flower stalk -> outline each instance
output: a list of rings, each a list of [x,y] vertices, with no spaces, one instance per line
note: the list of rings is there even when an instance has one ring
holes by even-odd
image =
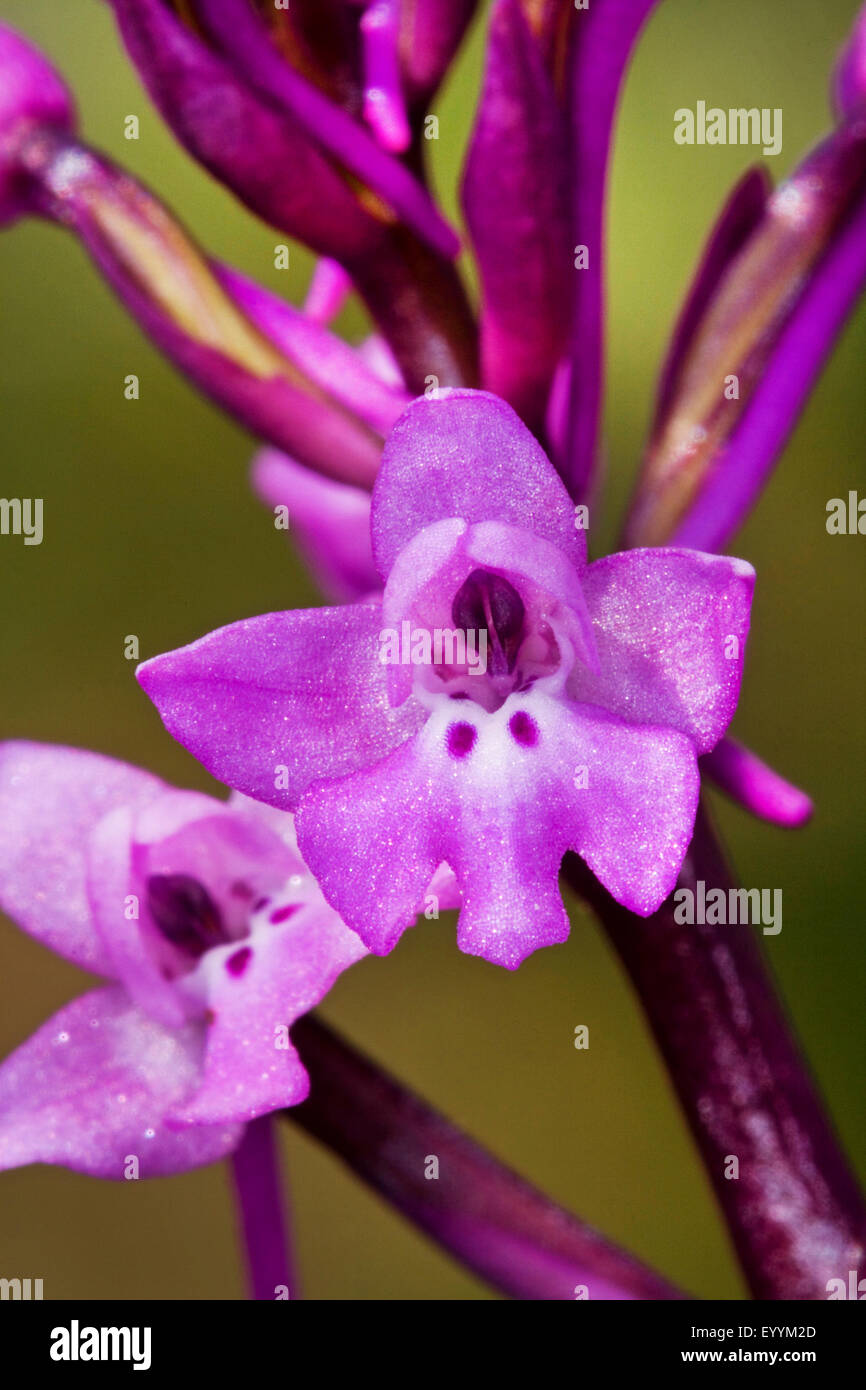
[[[672,1285],[521,1179],[396,1080],[356,1051],[312,1014],[295,1024],[291,1034],[311,1077],[310,1098],[284,1115],[339,1155],[355,1174],[431,1238],[504,1295],[524,1300],[671,1300],[685,1297]]]
[[[754,1298],[766,1300],[819,1300],[827,1298],[827,1281],[862,1267],[866,1251],[866,1209],[774,988],[758,945],[748,926],[676,923],[671,898],[650,919],[638,919],[614,902],[580,861],[570,855],[566,861],[567,882],[595,909],[636,990],[688,1120]],[[702,812],[680,881],[682,886],[730,889],[732,880],[706,816]]]
[[[231,1171],[237,1202],[239,1225],[246,1258],[250,1298],[259,1301],[271,1301],[281,1297],[298,1298],[298,1287],[292,1263],[288,1219],[282,1194],[274,1120],[271,1114],[256,1119],[247,1128],[239,1146],[231,1156]]]

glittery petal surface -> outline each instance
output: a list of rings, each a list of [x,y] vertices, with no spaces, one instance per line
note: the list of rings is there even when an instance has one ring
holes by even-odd
[[[386,954],[414,919],[419,894],[440,859],[451,865],[464,898],[457,935],[461,949],[513,969],[534,949],[565,940],[569,927],[558,891],[558,870],[565,849],[576,849],[615,897],[643,916],[657,908],[673,885],[692,833],[699,783],[695,753],[689,741],[675,731],[634,726],[589,707],[570,708],[538,688],[508,701],[492,715],[470,702],[442,702],[418,736],[373,769],[356,774],[335,785],[313,788],[302,803],[297,817],[300,847],[330,901],[375,953]]]
[[[388,707],[383,668],[378,659],[381,616],[378,604],[272,614],[242,621],[216,631],[189,646],[150,660],[138,669],[139,681],[156,705],[169,732],[218,778],[238,791],[288,810],[311,782],[325,773],[337,777],[377,760],[412,734],[424,717],[411,700],[396,711]]]
[[[271,508],[287,507],[289,539],[296,544],[325,597],[334,602],[351,602],[365,598],[380,587],[379,575],[373,562],[370,538],[370,495],[365,491],[314,473],[276,449],[263,449],[255,456],[252,468],[252,484],[259,498]]]
[[[87,890],[86,850],[89,837],[100,819],[119,805],[139,806],[164,792],[164,784],[154,776],[101,755],[71,748],[22,742],[0,744],[0,907],[28,933],[60,955],[97,974],[113,976],[111,961],[94,926]]]
[[[363,944],[325,904],[307,907],[281,925],[266,927],[245,942],[249,955],[238,961],[239,952],[232,946],[207,953],[204,982],[210,1014],[201,1088],[173,1112],[173,1119],[185,1124],[209,1124],[233,1120],[249,1120],[274,1109],[299,1103],[309,1092],[309,1079],[297,1053],[285,1035],[284,1028],[321,1001],[342,971],[368,953]],[[232,955],[242,968],[242,973],[232,974]]]
[[[585,534],[575,528],[574,507],[564,486],[537,441],[508,404],[489,393],[457,389],[440,391],[411,403],[387,438],[381,469],[374,488],[372,516],[373,552],[384,580],[401,549],[423,528],[447,518],[460,518],[468,522],[501,521],[521,527],[559,547],[578,570],[585,564]]]
[[[0,1168],[6,1169],[38,1162],[57,1164],[99,1177],[123,1179],[132,1156],[138,1159],[139,1177],[167,1175],[213,1162],[232,1151],[242,1137],[242,1125],[217,1125],[178,1130],[165,1124],[166,1111],[195,1086],[200,1073],[203,1042],[201,1026],[193,1025],[173,1032],[142,1014],[118,987],[91,991],[64,1007],[0,1065]]]
[[[584,574],[583,585],[593,623],[600,664],[599,674],[576,669],[569,686],[574,698],[609,709],[631,722],[665,726],[686,733],[702,754],[712,748],[723,735],[736,709],[749,627],[754,571],[743,561],[685,550],[660,549],[627,551],[594,562]]]

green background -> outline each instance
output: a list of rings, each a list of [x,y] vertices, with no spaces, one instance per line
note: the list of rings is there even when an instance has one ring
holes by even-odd
[[[91,747],[149,767],[182,786],[213,786],[191,758],[168,738],[123,656],[123,636],[136,632],[146,657],[245,615],[320,601],[245,479],[253,442],[174,374],[143,339],[66,232],[28,221],[0,236],[2,495],[45,498],[45,538],[41,548],[0,537],[0,726],[1,734]],[[629,988],[593,920],[577,915],[568,945],[536,953],[515,975],[457,953],[452,922],[420,924],[387,960],[369,959],[343,977],[322,1008],[328,1019],[548,1192],[700,1296],[742,1297],[744,1291],[703,1173]],[[736,732],[816,797],[817,815],[804,832],[775,830],[720,801],[717,812],[743,884],[784,889],[784,931],[766,944],[791,1011],[850,1154],[866,1167],[863,909],[863,539],[826,535],[825,502],[861,485],[866,420],[863,383],[866,313],[854,316],[759,507],[734,548],[758,569],[753,632]],[[748,148],[679,148],[672,139],[674,109],[696,103],[784,108],[784,152],[768,164],[779,179],[828,126],[827,76],[856,9],[848,0],[665,0],[649,23],[630,73],[617,133],[610,212],[608,386],[609,486],[595,550],[609,543],[641,454],[660,357],[702,240],[730,185],[755,156]],[[0,1176],[0,1275],[43,1277],[46,1298],[234,1298],[242,1296],[225,1171],[215,1167],[164,1181],[108,1184],[57,1169],[35,1168]],[[273,270],[274,232],[253,220],[172,142],[121,51],[108,6],[91,0],[1,0],[0,15],[39,42],[76,90],[86,136],[155,187],[208,249],[299,301],[311,263],[299,249],[288,273]],[[453,1299],[491,1296],[366,1192],[330,1156],[286,1126],[284,1142],[305,1294],[326,1299]],[[0,1052],[10,1051],[87,980],[3,922]],[[478,26],[436,105],[441,139],[433,148],[436,182],[450,210],[481,69],[482,33]],[[123,399],[123,376],[140,375],[141,400]],[[124,116],[140,115],[141,140],[123,139]],[[590,1051],[573,1049],[574,1027],[589,1024]],[[350,310],[340,327],[357,337],[362,319]]]

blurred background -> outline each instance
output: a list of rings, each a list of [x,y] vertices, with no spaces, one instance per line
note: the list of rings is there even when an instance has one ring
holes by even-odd
[[[213,790],[209,777],[167,736],[123,655],[124,636],[136,633],[145,658],[245,615],[322,601],[246,482],[253,442],[167,368],[112,298],[72,239],[56,228],[27,221],[0,235],[0,496],[44,497],[46,538],[38,548],[0,539],[0,734],[90,747],[150,768],[176,784]],[[515,975],[456,952],[452,920],[421,923],[387,960],[369,959],[343,977],[322,1008],[325,1017],[542,1188],[700,1297],[739,1298],[745,1293],[707,1183],[633,996],[593,919],[577,912],[568,944],[537,953]],[[826,500],[864,486],[866,311],[854,316],[754,516],[733,548],[758,569],[753,630],[736,733],[816,798],[817,816],[801,833],[768,828],[717,798],[716,812],[742,884],[783,888],[784,928],[766,949],[843,1139],[862,1176],[866,1170],[864,872],[864,539],[826,534]],[[616,141],[609,221],[608,489],[591,539],[597,554],[610,544],[643,447],[660,356],[710,221],[754,150],[676,146],[672,112],[695,103],[784,109],[784,152],[767,163],[778,181],[828,126],[827,77],[857,8],[852,0],[665,0],[647,27],[628,80]],[[0,1274],[43,1278],[46,1298],[234,1299],[243,1296],[226,1175],[220,1166],[163,1181],[113,1184],[42,1167],[0,1175]],[[243,211],[171,141],[120,48],[108,6],[93,0],[0,0],[0,16],[44,47],[77,93],[85,135],[158,190],[207,249],[300,302],[312,267],[306,252],[293,248],[289,272],[273,270],[275,234]],[[361,1188],[333,1157],[285,1124],[283,1140],[305,1295],[325,1299],[484,1299],[492,1296]],[[1,921],[0,1054],[11,1050],[89,980]],[[484,14],[435,108],[441,137],[432,147],[435,182],[450,213],[481,75]],[[362,315],[348,308],[338,328],[354,340],[364,331]],[[140,376],[141,399],[125,401],[122,378]],[[575,1025],[590,1026],[590,1050],[573,1049]],[[140,140],[123,139],[126,115],[140,116]]]

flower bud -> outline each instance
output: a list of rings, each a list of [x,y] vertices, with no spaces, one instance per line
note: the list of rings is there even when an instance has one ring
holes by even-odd
[[[12,221],[25,210],[27,180],[18,160],[19,140],[34,126],[44,125],[69,129],[75,124],[74,103],[64,84],[46,59],[32,46],[11,29],[0,25],[0,225]]]

